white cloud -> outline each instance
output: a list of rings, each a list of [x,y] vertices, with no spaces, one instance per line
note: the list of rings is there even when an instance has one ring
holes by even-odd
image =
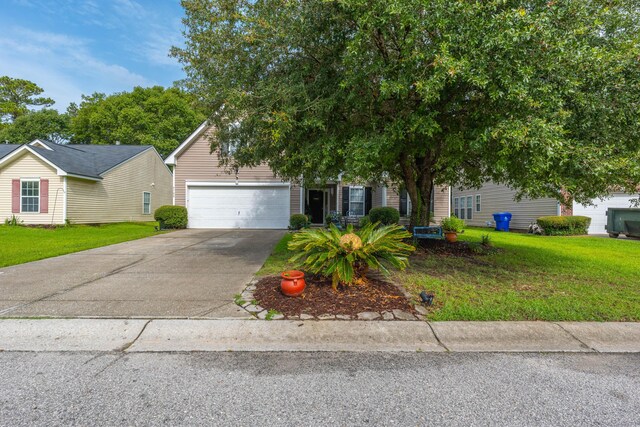
[[[65,110],[69,102],[79,102],[82,94],[97,92],[111,93],[117,91],[129,90],[136,85],[148,86],[154,83],[118,64],[108,63],[96,57],[90,50],[90,41],[61,34],[36,31],[20,27],[13,27],[2,37],[0,35],[0,75],[8,75],[18,78],[25,78],[34,82],[45,89],[45,94],[57,100],[54,107],[61,111]],[[6,34],[11,34],[10,38]]]

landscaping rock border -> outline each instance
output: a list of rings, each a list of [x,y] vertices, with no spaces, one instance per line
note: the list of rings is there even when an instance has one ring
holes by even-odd
[[[336,315],[327,313],[317,316],[302,313],[300,316],[286,316],[280,313],[274,312],[270,315],[267,309],[258,305],[254,297],[254,293],[256,286],[260,279],[254,277],[246,286],[235,302],[255,318],[261,320],[308,320],[321,321],[325,320],[364,321],[392,321],[396,320],[407,321],[422,321],[426,320],[427,309],[422,304],[415,304],[414,308],[418,314],[415,314],[400,310],[377,312],[372,311],[359,313],[355,316],[343,315],[344,314]],[[412,296],[403,288],[399,286],[399,288],[407,299],[411,300]]]

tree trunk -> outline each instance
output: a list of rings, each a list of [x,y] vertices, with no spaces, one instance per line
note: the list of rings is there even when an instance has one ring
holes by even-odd
[[[420,161],[413,161],[405,156],[400,161],[404,184],[408,195],[411,200],[410,230],[417,226],[428,226],[430,221],[429,214],[432,210],[431,203],[431,195],[433,187],[433,176],[428,163],[423,159]],[[416,163],[420,164],[423,167],[416,167]]]

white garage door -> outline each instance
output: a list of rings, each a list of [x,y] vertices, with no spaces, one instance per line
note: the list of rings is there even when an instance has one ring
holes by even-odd
[[[289,185],[271,185],[249,186],[244,185],[204,186],[189,186],[187,200],[189,228],[259,228],[278,229],[287,228],[289,221],[290,210]]]
[[[587,206],[576,204],[574,204],[573,215],[580,216],[587,216],[592,219],[588,234],[606,234],[605,226],[607,223],[607,219],[606,212],[609,207],[616,208],[627,208],[632,207],[629,200],[638,196],[620,193],[615,193],[610,199],[606,199],[602,201],[598,199],[593,199],[594,206]]]

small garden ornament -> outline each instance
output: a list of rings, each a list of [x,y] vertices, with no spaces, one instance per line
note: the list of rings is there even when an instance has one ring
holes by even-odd
[[[283,294],[290,297],[296,297],[301,295],[306,287],[306,283],[304,279],[304,274],[302,271],[294,270],[289,270],[282,273],[281,288]]]

